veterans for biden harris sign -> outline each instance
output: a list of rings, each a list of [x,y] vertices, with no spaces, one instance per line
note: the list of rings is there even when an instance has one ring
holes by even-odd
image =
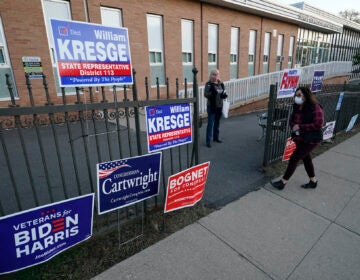
[[[42,206],[3,217],[0,218],[0,274],[13,272],[28,267],[45,262],[65,250],[91,237],[92,233],[93,208],[94,202],[94,194],[90,194]]]
[[[129,42],[128,35],[128,30],[124,28],[109,27],[97,24],[51,19],[51,24],[59,77],[60,82],[60,86],[64,87],[102,85],[131,84],[133,83]]]

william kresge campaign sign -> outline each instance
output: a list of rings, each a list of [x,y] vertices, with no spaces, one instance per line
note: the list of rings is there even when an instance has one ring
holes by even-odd
[[[60,81],[60,85],[64,87],[69,86],[83,86],[102,85],[133,84],[128,31],[126,28],[119,28],[103,26],[98,24],[93,24],[81,22],[59,20],[51,19],[52,31]]]

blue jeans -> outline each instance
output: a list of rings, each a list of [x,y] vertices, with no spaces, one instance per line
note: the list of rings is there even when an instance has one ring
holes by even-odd
[[[214,112],[211,111],[210,106],[207,106],[208,121],[206,133],[206,143],[209,144],[210,144],[212,136],[213,136],[213,140],[218,140],[219,138],[219,129],[220,121],[222,114],[222,108],[216,108],[216,111]]]

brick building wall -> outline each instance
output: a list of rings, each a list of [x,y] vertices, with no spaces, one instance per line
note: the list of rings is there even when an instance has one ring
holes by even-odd
[[[265,32],[272,32],[277,29],[277,34],[284,34],[284,58],[283,68],[287,68],[287,60],[290,36],[297,36],[298,26],[286,23],[221,7],[189,0],[151,0],[147,1],[137,0],[87,0],[69,0],[70,4],[72,19],[78,21],[89,21],[95,23],[101,23],[101,15],[100,6],[121,9],[123,20],[123,26],[128,28],[132,61],[132,65],[137,73],[136,78],[141,99],[145,95],[144,77],[150,77],[150,70],[148,54],[148,40],[146,14],[153,14],[163,17],[164,60],[166,77],[168,77],[173,89],[176,77],[182,82],[181,18],[194,21],[194,64],[198,70],[198,84],[204,84],[208,78],[208,22],[219,25],[218,60],[218,67],[221,73],[221,78],[226,81],[230,79],[230,43],[231,27],[236,27],[240,29],[239,44],[239,64],[238,68],[239,78],[247,77],[248,73],[249,30],[257,30],[255,66],[255,74],[262,74],[263,43]],[[51,101],[55,103],[61,103],[62,99],[56,93],[48,43],[41,1],[2,0],[0,11],[16,85],[19,96],[19,104],[29,104],[22,63],[22,56],[40,56],[44,72],[47,77]],[[44,104],[46,100],[41,80],[32,80],[32,88],[37,104]],[[269,64],[269,71],[275,71],[277,43],[277,37],[271,37],[271,50]],[[8,102],[0,102],[0,106],[7,106]],[[73,95],[68,102],[75,100]]]

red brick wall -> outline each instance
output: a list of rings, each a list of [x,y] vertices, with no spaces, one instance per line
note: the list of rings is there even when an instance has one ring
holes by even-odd
[[[29,98],[27,92],[23,67],[22,64],[22,56],[37,56],[41,57],[44,72],[50,76],[52,75],[52,71],[44,22],[42,15],[42,7],[39,0],[36,6],[33,1],[19,1],[3,0],[0,10],[9,53],[18,92],[20,96],[20,103],[25,104],[29,104]],[[44,91],[40,91],[37,89],[42,88],[42,81],[38,80],[34,80],[33,85],[34,96],[40,103],[44,103],[45,99]]]
[[[269,19],[264,19],[263,22],[262,36],[262,40],[264,40],[265,32],[270,32],[273,36],[274,32],[272,31],[276,30],[276,37],[272,36],[271,37],[270,57],[269,72],[276,71],[276,59],[277,55],[278,37],[280,34],[284,34],[283,48],[283,52],[284,60],[282,64],[282,70],[288,68],[288,58],[290,41],[290,37],[295,36],[295,41],[294,50],[296,49],[296,45],[297,31],[298,30],[297,26],[285,23],[279,22]],[[293,55],[293,63],[295,58],[295,52]],[[261,51],[261,59],[263,52],[263,48]]]
[[[145,93],[144,76],[150,77],[150,70],[148,56],[148,39],[146,17],[148,13],[163,16],[163,26],[165,61],[165,72],[171,86],[171,94],[174,94],[175,86],[175,79],[179,77],[180,85],[183,79],[182,74],[181,41],[181,19],[194,20],[194,61],[198,71],[198,81],[201,86],[208,80],[207,45],[207,29],[208,23],[219,24],[219,42],[218,65],[223,80],[230,80],[230,42],[231,26],[240,28],[239,78],[247,77],[248,67],[248,51],[249,29],[257,30],[257,46],[255,64],[256,74],[262,74],[262,46],[265,32],[272,32],[275,28],[278,34],[284,34],[284,68],[287,68],[287,59],[289,40],[289,36],[297,36],[297,26],[289,24],[199,2],[190,0],[151,0],[147,1],[139,0],[88,0],[88,14],[90,22],[101,23],[100,2],[103,7],[121,8],[124,27],[128,27],[132,62],[133,66],[137,73],[136,78],[140,96],[144,99]],[[17,88],[20,96],[19,104],[29,104],[29,102],[22,65],[22,56],[41,56],[44,72],[47,76],[51,100],[55,103],[62,103],[61,97],[57,97],[55,90],[54,82],[42,8],[41,1],[2,0],[0,11],[3,23]],[[86,15],[83,0],[70,0],[72,20],[86,21]],[[41,80],[32,80],[32,88],[38,104],[45,104],[45,95]],[[271,37],[270,72],[275,70],[277,38]],[[0,102],[0,106],[6,106],[9,102]],[[69,101],[74,100],[73,96]]]

